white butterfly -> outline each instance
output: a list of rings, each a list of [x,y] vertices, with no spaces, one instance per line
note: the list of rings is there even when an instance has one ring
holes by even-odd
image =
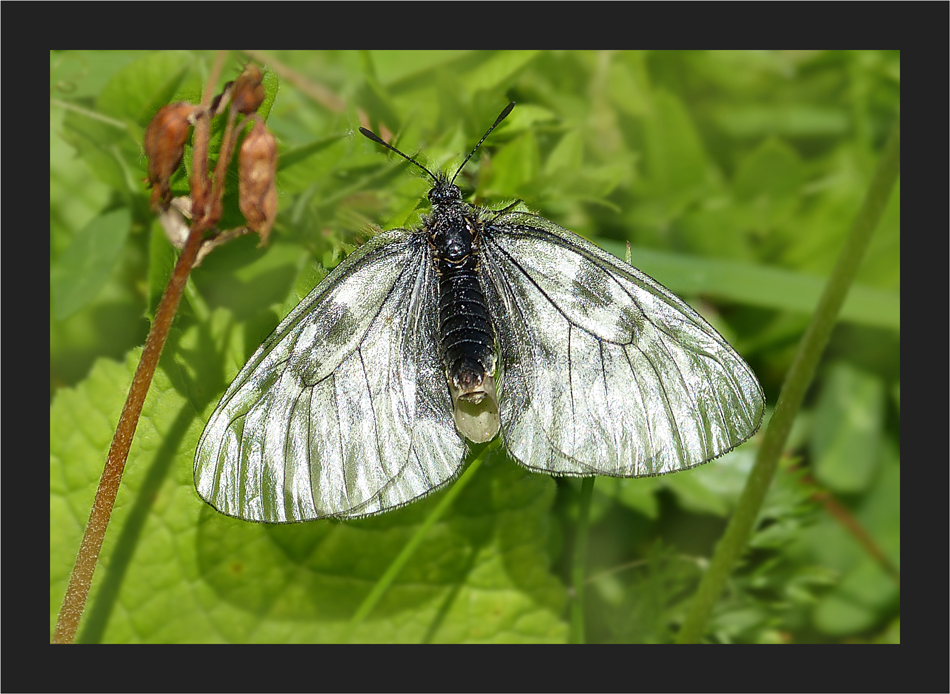
[[[248,520],[270,522],[363,517],[399,507],[442,487],[460,473],[470,441],[488,441],[500,433],[509,455],[528,469],[557,475],[638,477],[683,470],[721,456],[755,433],[764,412],[764,395],[754,373],[724,339],[688,305],[645,274],[543,218],[519,211],[492,212],[465,204],[453,179],[432,175],[435,184],[428,196],[433,210],[419,229],[399,229],[379,234],[350,255],[287,316],[242,369],[217,406],[198,444],[194,478],[199,495],[224,514]],[[510,103],[484,137],[511,111]],[[366,130],[368,136],[405,156]]]

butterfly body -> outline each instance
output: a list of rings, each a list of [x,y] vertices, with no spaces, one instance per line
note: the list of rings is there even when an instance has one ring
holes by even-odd
[[[443,360],[457,427],[460,433],[473,442],[479,443],[494,439],[500,427],[494,379],[496,362],[495,335],[489,310],[486,305],[479,275],[479,238],[482,225],[477,209],[463,202],[460,190],[444,177],[439,177],[429,196],[434,211],[423,219],[423,227],[431,246],[438,283],[439,305],[439,334]]]

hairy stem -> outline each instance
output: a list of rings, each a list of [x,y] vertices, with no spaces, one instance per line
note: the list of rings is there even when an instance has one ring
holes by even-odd
[[[73,643],[83,614],[102,545],[120,485],[133,438],[145,400],[189,276],[205,233],[213,226],[214,221],[203,215],[191,228],[187,241],[159,304],[113,438],[92,508],[58,618],[52,642],[60,644]],[[208,118],[201,118],[196,126],[194,156],[196,164],[201,160],[203,171],[207,172],[207,145],[209,126]],[[206,111],[211,100],[214,85],[222,68],[225,54],[220,51],[213,67],[203,96],[202,107]],[[203,133],[204,148],[198,147],[199,133]]]

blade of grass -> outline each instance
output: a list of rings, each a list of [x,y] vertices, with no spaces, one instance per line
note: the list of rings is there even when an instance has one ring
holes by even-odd
[[[674,292],[689,295],[703,295],[742,304],[811,315],[826,285],[825,278],[772,267],[765,267],[745,262],[734,262],[702,257],[689,257],[674,253],[638,248],[631,264],[658,280]],[[855,283],[850,289],[838,319],[866,326],[895,330],[900,330],[900,292],[884,290]],[[592,238],[598,246],[622,258],[623,244],[615,240]]]
[[[448,509],[477,471],[489,451],[498,446],[498,438],[493,443],[485,447],[481,453],[476,457],[457,481],[448,488],[440,502],[415,533],[379,579],[356,611],[345,629],[341,642],[349,643],[355,630],[372,610],[392,584],[406,564],[424,540],[429,531]]]
[[[800,407],[852,283],[899,174],[900,162],[900,120],[898,116],[886,143],[868,190],[799,348],[780,395],[753,468],[733,515],[712,559],[708,570],[701,581],[682,627],[676,639],[676,643],[696,643],[702,639],[709,617],[736,561],[744,549],[772,480],[794,419]]]

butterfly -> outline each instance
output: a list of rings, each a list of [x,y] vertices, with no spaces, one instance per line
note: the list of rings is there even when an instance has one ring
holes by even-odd
[[[234,379],[208,421],[196,451],[194,477],[198,494],[221,513],[246,520],[277,523],[370,516],[405,505],[451,482],[459,473],[471,444],[501,438],[509,456],[530,470],[561,476],[652,476],[690,468],[729,452],[757,431],[766,399],[754,373],[722,336],[682,300],[642,272],[544,218],[511,206],[495,211],[467,204],[454,182],[462,168],[515,105],[510,102],[452,177],[434,173],[366,129],[361,133],[412,162],[434,181],[427,197],[432,208],[419,227],[379,233],[347,257],[279,324]]]

